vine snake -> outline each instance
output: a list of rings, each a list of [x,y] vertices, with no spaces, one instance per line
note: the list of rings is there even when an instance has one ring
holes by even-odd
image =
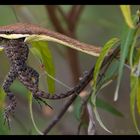
[[[12,25],[2,26],[0,28],[0,37],[8,39],[17,39],[25,37],[26,38],[30,37],[39,40],[43,40],[55,42],[69,47],[85,53],[95,56],[99,56],[102,48],[98,47],[84,43],[78,41],[69,37],[53,31],[47,29],[39,26],[38,25],[23,23],[17,23]],[[29,39],[25,39],[25,42],[29,43]]]

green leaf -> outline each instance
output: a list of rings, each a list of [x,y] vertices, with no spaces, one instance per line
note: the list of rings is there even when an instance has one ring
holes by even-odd
[[[131,16],[131,12],[130,5],[120,5],[121,10],[125,20],[127,24],[130,28],[135,28],[134,24],[133,23],[132,17]]]
[[[139,135],[140,133],[140,129],[139,131],[138,125],[136,120],[135,111],[135,105],[137,100],[137,107],[139,115],[140,113],[140,49],[138,49],[135,56],[133,68],[132,66],[131,70],[130,81],[131,87],[130,85],[131,90],[130,95],[130,108],[131,112],[134,125],[138,133]]]
[[[137,102],[137,107],[139,115],[140,115],[140,78],[139,80],[139,84],[137,88],[137,92],[136,96]]]
[[[136,119],[135,113],[135,109],[136,97],[138,93],[140,96],[140,78],[139,78],[135,76],[131,75],[130,79],[131,81],[131,86],[130,101],[130,108],[131,112],[134,125],[138,133],[139,135],[140,133],[140,129],[139,131],[138,125]]]
[[[138,82],[138,86],[134,88],[136,88],[136,98],[137,100],[136,100],[137,101],[137,109],[138,109],[138,112],[140,116],[140,77],[139,77],[140,76],[140,49],[138,50],[136,57],[135,57],[135,62],[137,62],[138,61],[138,63],[137,63],[137,67],[135,67],[135,70],[134,70],[136,74],[135,74],[135,76],[137,79],[138,80],[137,82]],[[136,59],[139,58],[139,59]],[[138,56],[137,56],[138,55]],[[138,60],[139,60],[139,61]]]
[[[0,128],[0,135],[5,135],[9,134],[9,130],[8,126],[4,125],[4,115],[3,117],[4,109],[5,99],[5,95],[6,95],[2,89],[0,87],[0,125],[1,123]]]
[[[114,115],[120,117],[124,117],[124,115],[114,107],[107,102],[99,98],[97,98],[96,101],[96,106],[108,112],[109,112]]]
[[[136,34],[132,43],[132,45],[130,51],[129,60],[130,66],[132,69],[133,65],[133,59],[135,56],[134,51],[137,39],[137,34]]]
[[[28,90],[20,81],[16,80],[15,80],[11,86],[10,88],[12,92],[13,90],[14,93],[18,93],[20,96],[25,97],[26,96],[25,93],[29,91]]]
[[[140,115],[140,77],[138,80],[138,84],[136,96],[137,102],[137,107],[139,115]]]
[[[38,134],[43,135],[43,134],[39,129],[36,124],[33,116],[32,103],[32,93],[29,92],[28,96],[29,104],[29,108],[31,119],[35,129],[38,133]]]
[[[47,42],[42,41],[39,41],[35,42],[31,42],[32,47],[30,49],[33,54],[38,57],[38,58],[45,67],[45,71],[50,75],[53,77],[55,77],[55,69],[52,56],[50,51],[49,50]],[[54,93],[55,91],[55,83],[54,79],[53,79],[48,76],[47,75],[47,79],[48,89],[50,93]]]
[[[136,32],[137,30],[137,28],[131,29],[133,28],[130,28],[127,26],[126,25],[123,31],[123,33],[121,39],[121,43],[120,58],[119,73],[117,83],[117,85],[114,97],[114,101],[116,101],[118,98],[118,94],[120,85],[123,72],[124,65],[127,55],[128,57],[128,52],[129,52],[132,46],[133,44],[134,46]],[[134,17],[134,22],[138,21],[137,20],[137,16]]]
[[[96,102],[96,98],[97,94],[94,93],[96,93],[94,90],[91,96],[91,102],[93,106],[93,109],[96,119],[101,127],[105,130],[110,133],[111,133],[113,132],[109,131],[103,123],[98,112]]]
[[[98,122],[103,129],[110,133],[113,133],[107,129],[101,120],[101,119],[96,107],[94,105],[93,110],[95,114],[95,116]]]
[[[107,55],[111,48],[113,48],[115,44],[119,42],[119,39],[117,38],[113,38],[111,39],[106,43],[102,49],[102,50],[99,57],[98,58],[96,63],[95,66],[94,75],[93,73],[94,77],[93,75],[94,78],[93,79],[94,87],[93,85],[94,90],[96,87],[96,83],[100,70],[100,68],[105,57]]]
[[[101,99],[97,98],[96,100],[96,104],[97,108],[99,108],[103,109],[103,110],[108,112],[112,114],[113,115],[120,117],[124,117],[124,115],[114,107],[105,101]],[[81,113],[81,109],[82,101],[80,97],[78,97],[75,102],[74,105],[74,115],[78,121],[79,119],[80,121]]]
[[[75,101],[74,104],[74,115],[78,121],[80,120],[82,107],[81,108],[82,102],[81,97],[78,96]]]
[[[97,89],[102,89],[102,87],[108,83],[110,81],[112,81],[117,78],[118,73],[119,61],[115,59],[114,59],[109,66],[107,70],[104,74],[103,78],[101,80],[99,84],[98,82]]]
[[[111,133],[105,126],[101,120],[101,119],[98,113],[96,106],[96,94],[97,96],[96,91],[97,93],[96,83],[100,70],[100,68],[105,57],[109,52],[111,48],[113,48],[115,45],[116,44],[120,41],[119,40],[118,38],[113,38],[107,42],[102,49],[102,50],[98,59],[97,60],[96,64],[95,65],[95,69],[93,75],[94,79],[93,77],[93,92],[91,97],[91,101],[93,105],[94,105],[93,110],[95,114],[95,116],[101,127],[107,131],[107,132]]]

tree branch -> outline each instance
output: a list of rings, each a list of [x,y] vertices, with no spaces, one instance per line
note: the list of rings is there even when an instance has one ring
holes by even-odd
[[[81,14],[84,8],[84,5],[75,5],[73,6],[72,6],[71,10],[69,12],[67,18],[68,16],[68,26],[69,30],[75,30],[77,24]]]
[[[59,9],[59,13],[61,10],[61,15],[62,13],[63,17],[65,16],[61,8],[61,7],[49,5],[46,5],[46,9],[48,12],[49,17],[56,31],[57,31],[68,36],[75,38],[75,28],[71,27],[70,24],[70,20],[72,19],[67,18],[65,21],[68,27],[68,30],[64,30],[64,29],[60,23],[61,23],[60,19],[58,17],[56,11],[57,13],[56,9],[59,8],[58,11]],[[80,67],[79,65],[77,51],[74,50],[70,48],[67,48],[68,61],[72,72],[73,74],[73,79],[74,83],[77,83],[78,79],[77,77],[81,76],[80,75]],[[70,25],[70,29],[69,27]]]
[[[56,11],[56,7],[53,5],[46,5],[46,9],[48,13],[48,15],[56,31],[57,31],[63,34],[67,34],[67,33],[63,28],[61,23],[58,17],[57,16]]]
[[[68,18],[64,11],[63,10],[60,6],[61,5],[56,5],[56,7],[59,13],[65,21],[67,24],[68,22]]]
[[[70,99],[71,100],[68,100],[62,108],[59,114],[53,118],[51,122],[44,131],[43,134],[46,135],[47,135],[52,128],[57,124],[66,112],[69,107],[75,100],[78,95],[81,91],[81,90],[80,88],[78,92],[77,90],[77,93],[73,95]],[[107,64],[107,67],[109,63],[110,64],[115,56],[117,56],[119,52],[119,47],[117,47],[110,56],[107,56],[104,60],[101,67],[101,71]],[[93,78],[94,65],[93,67],[90,71],[91,74],[90,75],[91,78],[89,79],[92,80]],[[99,82],[102,78],[102,76],[100,76],[99,79],[98,83],[96,84],[100,83]],[[106,68],[104,72],[107,70]]]

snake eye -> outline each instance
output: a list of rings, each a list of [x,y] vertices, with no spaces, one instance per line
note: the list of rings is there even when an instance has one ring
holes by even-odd
[[[7,34],[12,34],[12,31],[5,31],[5,34],[9,35]]]

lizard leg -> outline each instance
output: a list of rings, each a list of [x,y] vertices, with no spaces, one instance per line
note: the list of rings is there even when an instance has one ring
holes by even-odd
[[[39,77],[39,73],[35,70],[32,68],[28,66],[26,67],[28,67],[27,72],[28,73],[30,73],[31,80],[35,83],[33,84],[36,85],[38,89]]]
[[[56,95],[58,94],[52,95],[47,92],[46,92],[39,90],[38,85],[39,79],[38,81],[39,77],[40,76],[35,76],[38,75],[36,71],[34,69],[30,67],[25,64],[26,65],[22,65],[22,67],[20,71],[18,73],[18,77],[19,79],[26,87],[28,89],[33,93],[33,97],[36,99],[41,100],[39,101],[44,102],[40,99],[42,98],[43,99],[59,99],[64,98],[70,96],[70,95],[75,93],[75,89],[73,89],[67,92],[67,94],[63,93]],[[79,88],[79,85],[75,87],[76,89]]]
[[[34,99],[37,101],[37,104],[38,102],[41,107],[40,102],[44,103],[44,104],[49,106],[51,109],[52,107],[46,103],[42,98],[41,100],[41,97],[36,94],[38,90],[39,76],[38,72],[32,68],[26,65],[25,65],[19,73],[21,74],[18,74],[18,79],[30,90],[33,94]]]
[[[36,71],[32,68],[26,65],[21,66],[23,67],[18,71],[18,79],[19,79],[21,83],[23,83],[26,88],[29,89],[34,95],[38,90],[38,86],[39,78],[39,74],[36,72],[38,71]]]
[[[8,108],[5,108],[4,114],[5,122],[3,123],[7,122],[10,129],[9,115],[12,113],[13,115],[16,107],[16,100],[14,94],[9,90],[11,89],[9,89],[11,85],[16,78],[17,77],[17,73],[15,72],[14,68],[11,67],[9,72],[8,75],[7,75],[2,87],[3,87],[3,89],[9,98],[10,102],[10,104],[6,107]]]

